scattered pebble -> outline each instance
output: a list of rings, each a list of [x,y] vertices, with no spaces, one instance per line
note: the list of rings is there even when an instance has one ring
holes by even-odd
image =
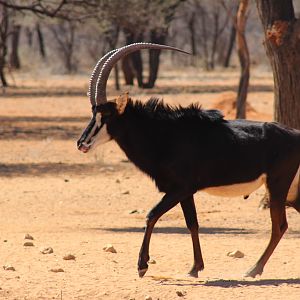
[[[117,253],[116,249],[112,246],[114,245],[108,244],[102,249],[106,252]]]
[[[116,183],[121,183],[119,179],[118,180],[117,178]]]
[[[64,182],[69,182],[69,179],[64,179]]]
[[[51,247],[42,247],[41,249],[40,247],[40,252],[43,254],[49,254],[53,253],[53,248]]]
[[[65,271],[61,268],[53,268],[51,269],[50,270],[50,271],[56,273],[63,272]]]
[[[136,209],[132,209],[134,210],[130,210],[129,213],[130,214],[141,214],[145,212],[144,210]]]
[[[125,195],[130,194],[130,192],[128,191],[126,191],[121,194]]]
[[[156,264],[156,261],[153,259],[151,259],[147,262],[150,264]]]
[[[6,264],[8,265],[4,265],[3,268],[4,270],[9,271],[15,271],[15,268],[13,266]]]
[[[228,251],[227,256],[237,258],[242,258],[244,257],[244,253],[238,250],[234,250],[236,251],[229,252]]]
[[[111,171],[111,172],[115,170],[114,167],[106,166],[108,167],[104,167],[100,168],[100,172]]]
[[[33,236],[27,233],[26,235],[25,233],[24,239],[33,240],[34,240]]]
[[[9,240],[4,239],[6,240],[3,240],[3,242],[7,242]]]
[[[184,297],[186,294],[186,292],[178,291],[176,291],[177,296],[182,297]]]
[[[33,242],[26,242],[22,245],[28,247],[34,246]]]
[[[75,256],[71,254],[68,254],[64,256],[63,259],[66,260],[75,260],[76,257]]]
[[[145,300],[152,300],[152,297],[148,295],[145,297]]]

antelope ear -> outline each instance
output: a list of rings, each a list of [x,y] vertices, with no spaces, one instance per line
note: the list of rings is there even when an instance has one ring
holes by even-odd
[[[129,100],[129,93],[128,92],[121,94],[116,100],[116,107],[119,114],[122,114],[124,111]]]

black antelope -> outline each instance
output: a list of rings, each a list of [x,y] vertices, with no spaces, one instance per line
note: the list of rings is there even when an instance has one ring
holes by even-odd
[[[236,196],[249,194],[264,184],[270,194],[272,229],[271,239],[261,257],[245,275],[252,277],[262,273],[265,265],[284,233],[288,228],[285,209],[286,202],[300,212],[299,180],[300,144],[300,132],[273,122],[256,122],[244,120],[226,121],[218,110],[204,110],[193,104],[188,107],[171,107],[156,99],[151,98],[148,102],[133,101],[126,93],[108,102],[106,95],[106,84],[110,72],[117,61],[130,53],[142,49],[166,49],[185,52],[169,46],[144,43],[136,43],[110,52],[99,60],[93,72],[90,83],[89,94],[92,110],[92,119],[78,141],[78,149],[85,153],[102,143],[114,140],[126,154],[129,160],[153,179],[158,189],[165,194],[161,200],[147,215],[145,234],[139,254],[138,265],[139,276],[143,277],[148,268],[150,238],[155,224],[162,215],[180,203],[193,242],[194,262],[189,274],[195,278],[204,267],[198,235],[198,224],[193,195],[200,190],[216,195]]]

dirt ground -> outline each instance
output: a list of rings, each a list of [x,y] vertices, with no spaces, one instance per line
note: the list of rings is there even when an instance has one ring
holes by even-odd
[[[0,143],[1,147],[0,170],[0,299],[146,299],[147,295],[154,299],[288,299],[300,299],[300,216],[292,209],[287,209],[289,229],[266,266],[262,276],[255,279],[245,279],[242,274],[254,264],[266,247],[270,234],[270,224],[269,211],[260,211],[256,208],[264,192],[263,187],[254,193],[246,200],[242,198],[218,198],[199,192],[196,197],[200,227],[200,239],[206,267],[197,280],[185,276],[192,264],[192,243],[179,206],[173,209],[159,220],[151,241],[150,254],[157,264],[151,264],[143,280],[138,277],[136,268],[139,249],[142,241],[144,223],[147,212],[162,196],[148,177],[136,169],[127,159],[114,142],[106,144],[90,155],[81,154],[76,148],[76,140],[89,119],[90,107],[85,94],[89,79],[88,75],[74,76],[53,76],[47,79],[37,73],[33,78],[21,74],[16,76],[17,88],[9,88],[0,97]],[[192,102],[199,102],[206,108],[220,108],[229,117],[234,117],[233,106],[238,75],[234,72],[199,74],[191,70],[187,73],[165,71],[154,90],[146,91],[131,88],[129,93],[136,98],[145,99],[151,95],[162,97],[169,103],[186,105]],[[248,118],[258,120],[272,120],[272,80],[269,73],[255,72],[252,78],[249,96]],[[245,257],[240,259],[228,257],[226,253],[237,249],[244,253]],[[23,247],[26,232],[34,236],[33,247]],[[118,253],[109,253],[102,251],[105,244],[112,244]],[[43,247],[53,247],[54,253],[44,255],[39,251]],[[76,260],[62,260],[66,254],[74,254]],[[3,265],[12,265],[16,271],[3,270]],[[51,272],[52,268],[62,268],[64,272],[57,273]],[[109,95],[117,95],[111,87]]]

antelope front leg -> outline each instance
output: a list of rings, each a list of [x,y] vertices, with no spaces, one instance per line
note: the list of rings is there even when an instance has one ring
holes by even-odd
[[[199,232],[198,234],[199,228],[196,210],[193,195],[180,202],[184,215],[187,226],[191,234],[193,246],[194,259],[194,263],[189,273],[188,274],[189,276],[197,278],[198,276],[198,272],[204,269],[204,264],[202,256],[200,244],[199,239]]]
[[[148,270],[148,266],[147,262],[149,261],[149,248],[151,235],[155,224],[160,217],[180,202],[180,200],[182,197],[180,193],[176,193],[172,194],[166,194],[156,206],[148,213],[146,223],[146,227],[143,242],[140,250],[138,262],[138,269],[139,277],[143,277]]]

